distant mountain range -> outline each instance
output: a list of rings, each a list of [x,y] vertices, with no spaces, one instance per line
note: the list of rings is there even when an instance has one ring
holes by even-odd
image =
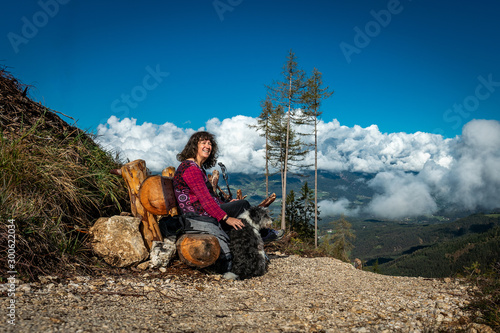
[[[318,173],[318,202],[325,200],[329,200],[333,202],[344,198],[349,201],[349,210],[355,210],[359,208],[360,214],[356,216],[356,219],[377,219],[377,217],[363,213],[363,209],[369,204],[375,193],[373,189],[367,183],[376,176],[373,174],[343,171],[338,173],[320,170]],[[265,176],[262,174],[246,174],[229,172],[228,175],[228,180],[233,196],[235,196],[237,189],[241,189],[243,194],[246,195],[251,204],[258,204],[266,197],[265,188]],[[433,216],[428,216],[424,215],[416,217],[406,218],[403,222],[423,222],[428,223],[439,222],[443,220],[454,220],[475,213],[474,211],[463,211],[451,210],[447,207],[441,207],[441,210]],[[299,175],[289,173],[287,181],[287,194],[291,189],[296,193],[296,197],[300,196],[301,187],[307,182],[310,189],[314,190],[314,171],[308,171]],[[280,214],[281,190],[280,174],[277,174],[270,177],[269,182],[269,193],[276,193],[277,197],[276,203],[269,207],[275,219]],[[326,228],[328,223],[334,219],[338,218],[338,214],[329,214],[320,208],[320,215],[322,219],[321,225]],[[226,184],[221,176],[218,185],[226,192]]]
[[[353,204],[353,208],[367,204],[373,196],[373,190],[368,186],[367,182],[375,176],[374,174],[347,172],[334,173],[326,171],[318,171],[318,202],[325,199],[334,201],[342,198],[346,198]],[[237,189],[241,189],[243,193],[251,203],[257,204],[266,197],[265,188],[265,176],[262,174],[251,174],[229,173],[228,181],[234,197]],[[287,192],[292,190],[298,195],[302,186],[307,182],[310,189],[314,190],[314,171],[308,171],[299,175],[297,174],[289,173],[287,179]],[[281,188],[280,175],[277,174],[270,177],[269,182],[269,193],[276,193],[279,201],[281,198]],[[219,185],[223,190],[227,192],[224,180],[220,177]],[[276,205],[269,207],[276,211],[280,211]]]

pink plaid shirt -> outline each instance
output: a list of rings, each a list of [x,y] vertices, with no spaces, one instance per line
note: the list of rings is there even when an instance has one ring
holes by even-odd
[[[227,214],[220,208],[220,201],[216,196],[212,196],[207,187],[208,178],[205,171],[200,168],[194,161],[186,160],[180,164],[175,173],[173,180],[174,192],[176,196],[179,207],[183,213],[193,213],[204,216],[209,216],[213,217],[219,221]]]

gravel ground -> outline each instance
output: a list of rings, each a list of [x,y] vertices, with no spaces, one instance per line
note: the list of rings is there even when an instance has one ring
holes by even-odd
[[[15,326],[2,320],[0,331],[15,332],[233,332],[424,332],[465,330],[469,332],[488,332],[488,327],[472,328],[463,307],[469,303],[471,290],[470,286],[451,279],[432,279],[386,276],[354,269],[352,265],[330,258],[306,258],[274,255],[268,273],[262,277],[239,281],[223,280],[220,275],[186,269],[174,272],[175,266],[162,271],[134,272],[130,270],[120,274],[100,274],[96,276],[78,276],[61,280],[55,277],[41,277],[40,282],[17,285]],[[1,299],[6,318],[9,299],[4,285]]]

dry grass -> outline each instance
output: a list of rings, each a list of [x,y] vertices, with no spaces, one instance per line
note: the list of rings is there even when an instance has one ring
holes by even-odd
[[[26,97],[25,93],[27,88],[9,75],[4,69],[0,70],[0,251],[6,250],[7,242],[7,219],[15,219],[16,237],[17,270],[23,276],[32,279],[39,274],[56,274],[72,268],[84,267],[89,253],[85,232],[78,231],[87,229],[99,216],[110,216],[120,212],[122,207],[126,207],[127,194],[121,178],[110,174],[109,170],[120,167],[121,163],[118,157],[102,150],[94,141],[90,135],[66,123],[52,111]]]

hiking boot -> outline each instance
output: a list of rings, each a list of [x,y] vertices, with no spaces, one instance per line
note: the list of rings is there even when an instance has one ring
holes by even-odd
[[[283,230],[277,230],[279,231],[273,230],[271,229],[267,235],[263,238],[263,241],[265,244],[282,239],[285,233],[285,231]]]
[[[285,230],[279,229],[281,230],[276,231],[276,238],[277,236],[276,240],[280,240],[284,237],[285,233]]]

